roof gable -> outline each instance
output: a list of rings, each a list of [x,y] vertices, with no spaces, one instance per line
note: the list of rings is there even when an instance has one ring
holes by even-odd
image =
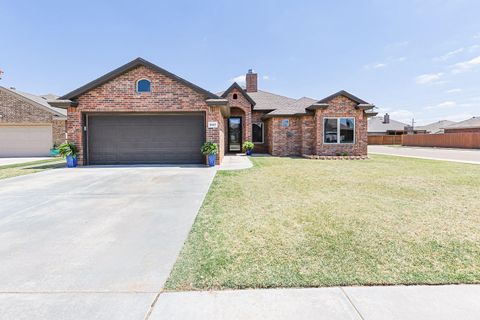
[[[0,86],[0,90],[1,90],[18,98],[25,102],[30,104],[45,111],[52,113],[53,115],[61,118],[66,117],[66,110],[55,107],[49,104],[45,98],[41,96],[39,96],[25,92],[19,91],[15,89],[10,89]]]
[[[221,96],[222,98],[226,98],[231,91],[235,89],[237,89],[253,107],[256,103],[255,102],[240,85],[236,82],[234,82],[227,90],[223,92]]]
[[[218,96],[206,90],[201,88],[186,80],[144,59],[139,57],[124,65],[92,81],[79,88],[74,90],[59,98],[61,100],[69,100],[74,99],[83,94],[135,68],[139,66],[144,66],[175,80],[192,89],[195,91],[205,95],[211,99],[218,99]]]
[[[355,96],[344,90],[341,90],[321,100],[317,101],[317,103],[326,103],[331,100],[339,96],[343,96],[346,97],[355,102],[358,104],[369,104],[369,103]]]

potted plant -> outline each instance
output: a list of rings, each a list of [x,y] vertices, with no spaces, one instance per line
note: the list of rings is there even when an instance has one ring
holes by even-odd
[[[53,146],[50,150],[50,155],[54,157],[58,156],[59,154],[58,146],[55,144],[53,144]]]
[[[253,151],[254,147],[254,145],[253,143],[249,141],[245,141],[242,146],[243,150],[246,152],[246,155],[251,155]]]
[[[215,166],[216,155],[218,152],[218,146],[216,143],[210,142],[206,142],[202,145],[201,150],[202,154],[207,156],[208,158],[208,165],[211,166]]]
[[[67,166],[67,167],[72,168],[77,166],[77,162],[78,150],[76,146],[71,142],[66,141],[60,145],[58,149],[59,153],[62,157],[66,158]]]

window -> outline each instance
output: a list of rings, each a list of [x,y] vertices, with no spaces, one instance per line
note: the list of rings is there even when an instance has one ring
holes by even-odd
[[[262,144],[264,143],[264,124],[262,123],[253,123],[252,126],[252,139],[253,143]]]
[[[289,119],[282,119],[281,125],[284,127],[288,127],[289,125]]]
[[[145,79],[137,80],[136,91],[140,93],[143,92],[151,92],[151,83],[150,81]]]
[[[347,144],[355,142],[355,118],[324,118],[324,143],[334,143]]]
[[[233,98],[234,100],[238,99],[238,95],[235,93],[234,95],[233,93]]]

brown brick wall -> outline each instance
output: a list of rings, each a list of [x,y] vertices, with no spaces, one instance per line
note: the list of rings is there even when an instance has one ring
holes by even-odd
[[[52,129],[53,141],[57,146],[64,142],[66,139],[66,129],[67,121],[65,120],[54,120],[52,123]]]
[[[0,118],[0,123],[8,124],[12,123],[25,124],[31,123],[40,124],[40,123],[47,124],[52,122],[53,114],[39,107],[27,102],[15,94],[9,92],[4,89],[0,89],[0,114],[4,116]]]
[[[301,128],[301,155],[310,155],[314,154],[314,148],[316,141],[315,122],[313,116],[300,116]]]
[[[179,82],[144,66],[139,66],[98,87],[87,92],[78,98],[78,104],[76,108],[72,107],[68,108],[68,138],[78,146],[80,152],[79,159],[79,164],[83,164],[83,145],[82,114],[92,112],[205,112],[207,121],[219,121],[218,129],[206,129],[206,140],[220,144],[221,151],[218,156],[218,160],[221,160],[223,153],[222,136],[223,120],[219,107],[209,107],[205,101],[207,97],[199,93]],[[135,82],[142,77],[151,80],[151,93],[137,93],[135,89]]]
[[[299,117],[295,117],[276,117],[271,119],[272,121],[271,127],[273,135],[272,138],[271,154],[275,156],[282,156],[301,155],[301,150],[302,138],[301,121]],[[282,122],[285,118],[289,120],[289,126],[282,126]]]

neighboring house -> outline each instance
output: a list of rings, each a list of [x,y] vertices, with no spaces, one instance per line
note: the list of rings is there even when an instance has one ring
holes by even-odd
[[[57,98],[52,94],[39,96],[24,92],[19,91],[12,88],[8,89],[0,86],[0,157],[48,156],[53,145],[62,143],[66,138],[66,110],[52,106],[47,101]]]
[[[339,92],[320,100],[308,98],[295,99],[257,90],[257,74],[250,70],[246,76],[246,90],[235,83],[218,96],[191,83],[141,58],[137,59],[61,97],[54,105],[68,108],[68,136],[80,149],[79,164],[181,163],[201,163],[205,160],[198,150],[206,140],[219,144],[218,162],[222,162],[223,154],[230,152],[240,152],[242,143],[247,140],[256,143],[256,152],[267,152],[275,156],[334,155],[341,153],[352,155],[367,155],[367,117],[373,114],[373,105],[344,91]]]
[[[448,120],[441,120],[427,125],[421,126],[417,126],[416,129],[420,130],[424,130],[429,134],[439,134],[444,133],[444,128],[454,124],[456,124],[456,122]]]
[[[480,133],[480,117],[477,116],[454,124],[444,128],[444,132],[447,133],[465,133],[467,132]]]
[[[368,120],[368,136],[389,135],[395,135],[412,134],[425,133],[425,130],[415,128],[414,130],[410,125],[394,120],[390,119],[390,115],[387,113],[382,117],[370,117]]]

